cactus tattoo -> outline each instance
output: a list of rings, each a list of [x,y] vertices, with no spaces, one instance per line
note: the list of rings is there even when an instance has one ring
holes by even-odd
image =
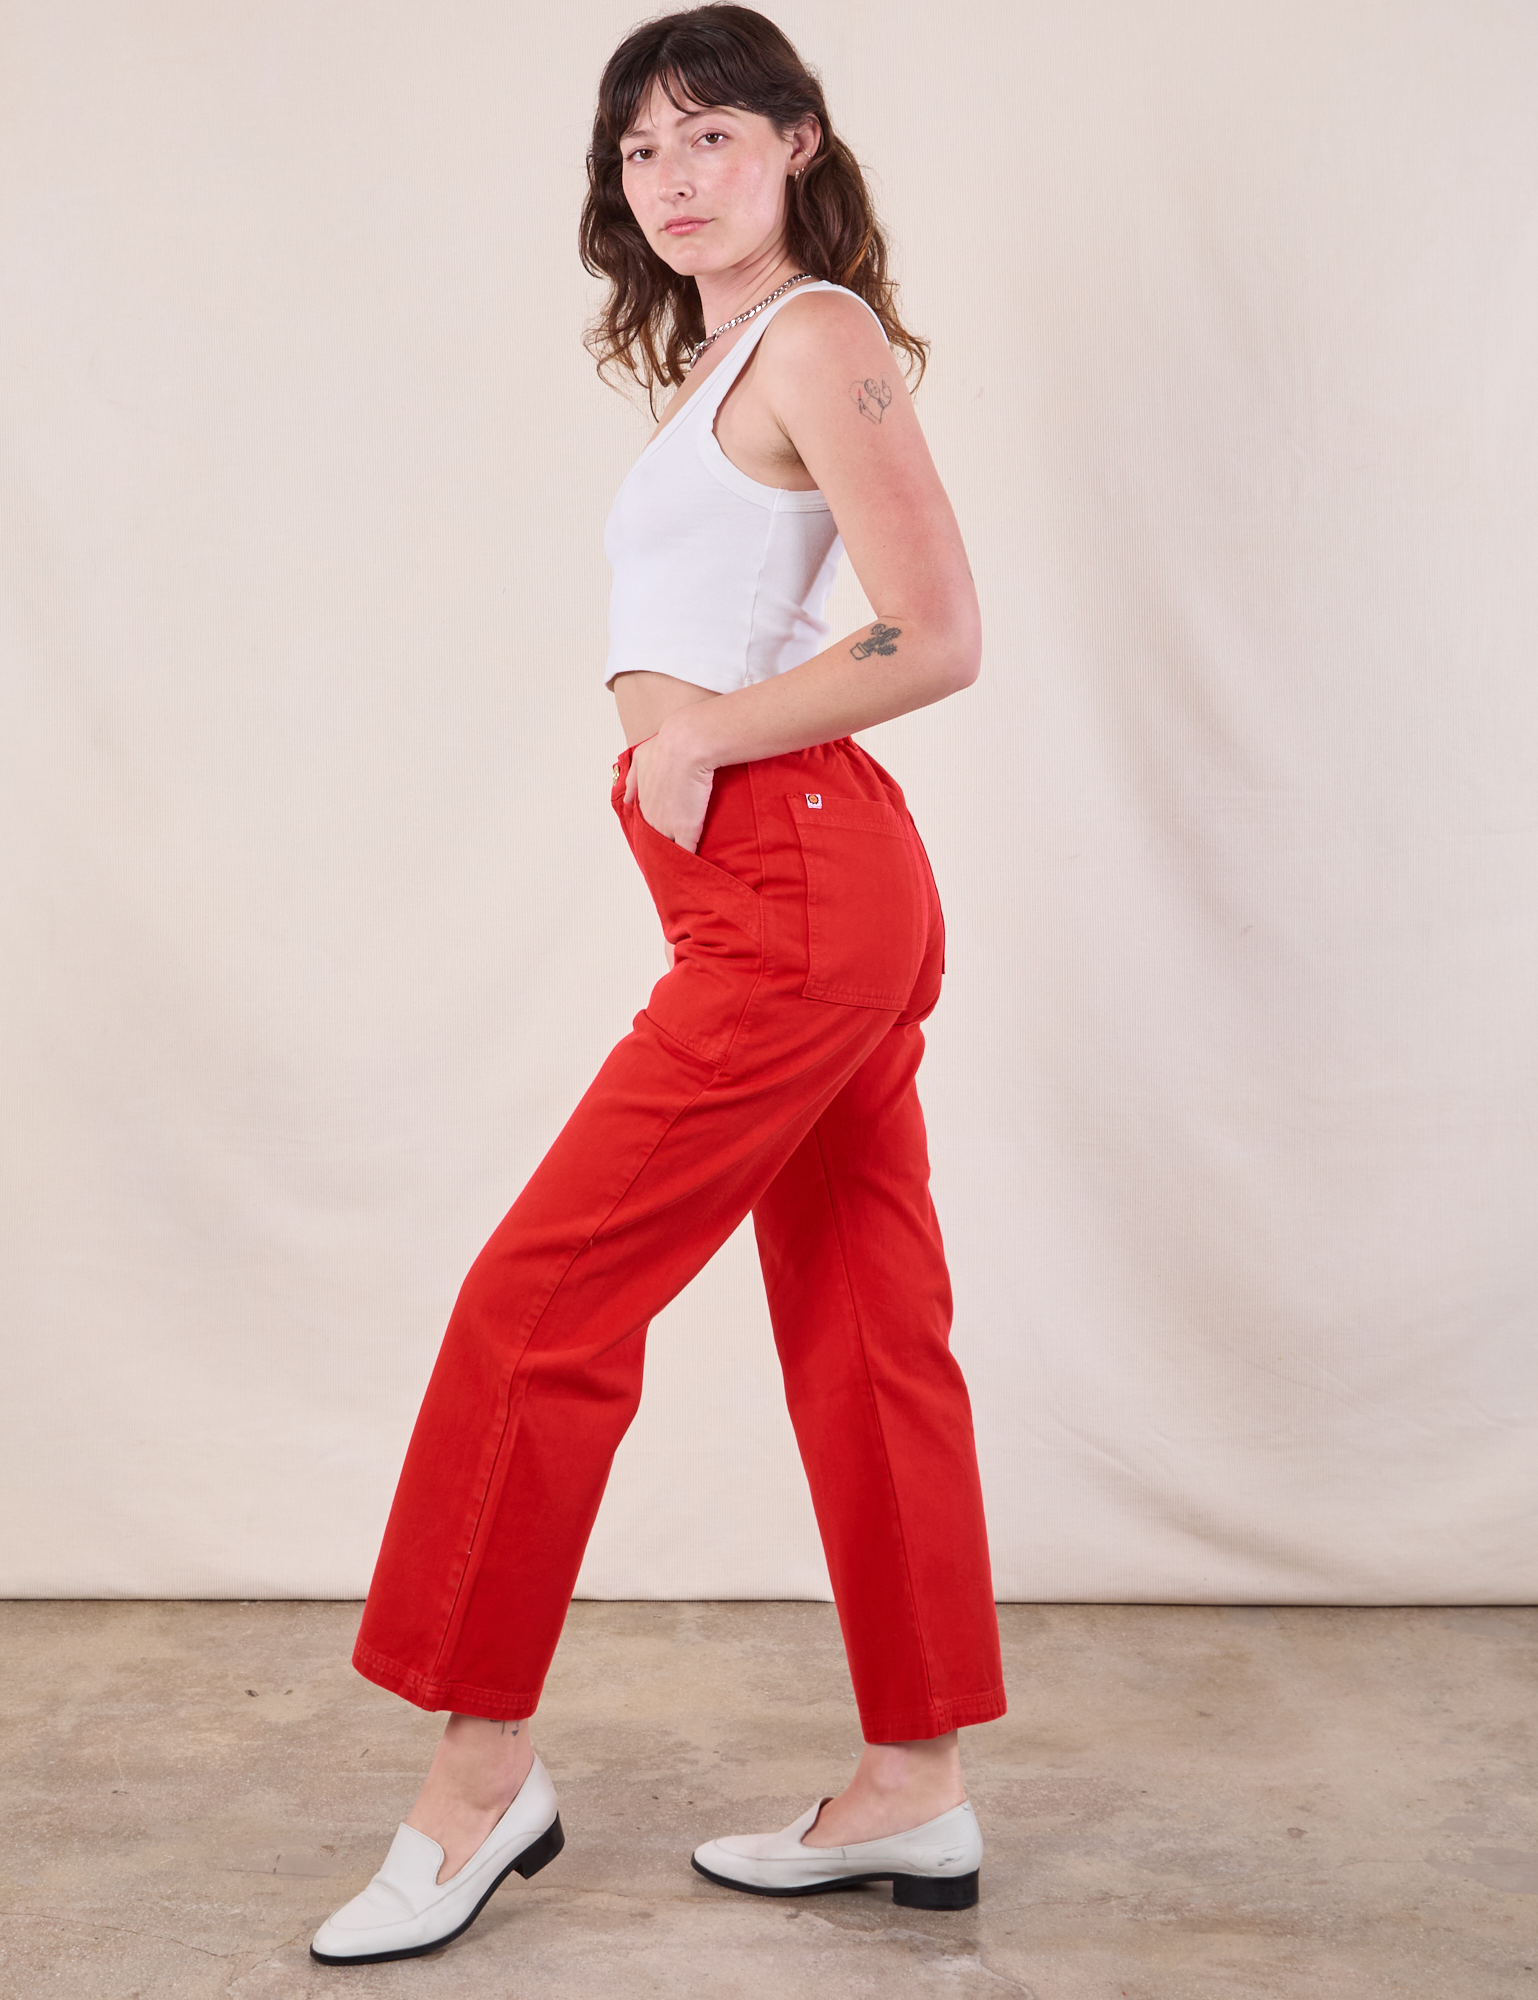
[[[900,635],[901,628],[895,628],[878,621],[872,626],[869,637],[855,643],[850,649],[852,656],[858,659],[864,659],[874,654],[888,657],[896,653],[895,641]]]

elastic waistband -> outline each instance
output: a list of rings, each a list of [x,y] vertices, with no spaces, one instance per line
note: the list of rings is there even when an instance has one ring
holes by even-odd
[[[749,761],[753,768],[772,766],[777,761],[815,756],[820,752],[849,750],[867,756],[848,734],[804,749]],[[613,777],[617,780],[626,776],[635,751],[652,737],[647,737],[625,747],[618,755],[613,766]],[[722,771],[737,768],[750,768],[749,764],[735,766],[721,766]]]

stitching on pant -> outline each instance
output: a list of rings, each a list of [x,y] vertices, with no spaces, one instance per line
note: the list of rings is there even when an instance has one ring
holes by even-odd
[[[929,1734],[942,1735],[955,1728],[974,1726],[997,1718],[1008,1712],[1006,1691],[1000,1682],[978,1694],[958,1696],[938,1702],[931,1713],[921,1716],[917,1710],[885,1710],[861,1715],[862,1725],[871,1732],[868,1741],[903,1741]]]
[[[648,1023],[657,1034],[696,1061],[705,1064],[712,1072],[704,1087],[708,1088],[720,1072],[721,1060],[670,1030],[647,1010],[642,1010]]]
[[[448,1708],[501,1720],[494,1710],[505,1709],[509,1720],[522,1719],[536,1710],[540,1693],[487,1687],[461,1681],[435,1679],[406,1666],[359,1639],[354,1649],[353,1664],[367,1678],[425,1709]]]
[[[903,1518],[883,1425],[872,1379],[863,1323],[846,1249],[843,1228],[839,1214],[819,1123],[812,1128],[821,1169],[860,1349],[862,1363],[887,1475],[903,1562],[903,1574],[931,1703],[938,1710],[942,1705],[936,1697],[923,1626],[919,1614],[906,1542]]]
[[[758,968],[735,1025],[722,1053],[717,1073],[718,1076],[725,1071],[733,1049],[741,1034],[743,1023],[747,1017],[754,999],[765,977],[763,953],[760,948]]]
[[[767,866],[762,817],[758,792],[759,766],[751,762],[745,766],[748,776],[748,796],[753,818],[761,891],[768,886],[769,871]],[[767,920],[767,910],[761,924],[759,940],[759,978],[767,977],[779,967],[783,954],[776,950],[772,960],[770,944],[772,927]]]
[[[475,1558],[488,1499],[500,1464],[516,1442],[517,1423],[521,1416],[521,1399],[516,1420],[513,1405],[520,1369],[548,1312],[574,1266],[621,1205],[678,1122],[705,1095],[716,1080],[714,1074],[674,1114],[593,1231],[576,1248],[550,1288],[528,1330],[509,1371],[501,1428],[475,1515],[463,1568],[445,1619],[443,1634],[433,1662],[435,1679],[455,1627],[455,1619],[468,1582],[479,1566]]]

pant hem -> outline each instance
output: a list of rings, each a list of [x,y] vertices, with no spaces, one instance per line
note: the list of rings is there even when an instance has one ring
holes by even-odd
[[[1004,1687],[999,1685],[982,1692],[935,1702],[923,1708],[874,1712],[861,1711],[862,1732],[867,1742],[874,1743],[926,1740],[949,1733],[953,1729],[978,1725],[1002,1717],[1007,1707]]]
[[[355,1645],[351,1664],[365,1678],[427,1711],[451,1711],[491,1720],[524,1720],[536,1711],[541,1691],[523,1692],[487,1688],[459,1681],[434,1679],[389,1659],[360,1640]]]

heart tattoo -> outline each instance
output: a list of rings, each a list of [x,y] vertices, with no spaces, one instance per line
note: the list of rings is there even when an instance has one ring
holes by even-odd
[[[892,400],[892,389],[884,377],[879,381],[867,377],[863,382],[851,384],[850,393],[862,416],[878,426]]]

